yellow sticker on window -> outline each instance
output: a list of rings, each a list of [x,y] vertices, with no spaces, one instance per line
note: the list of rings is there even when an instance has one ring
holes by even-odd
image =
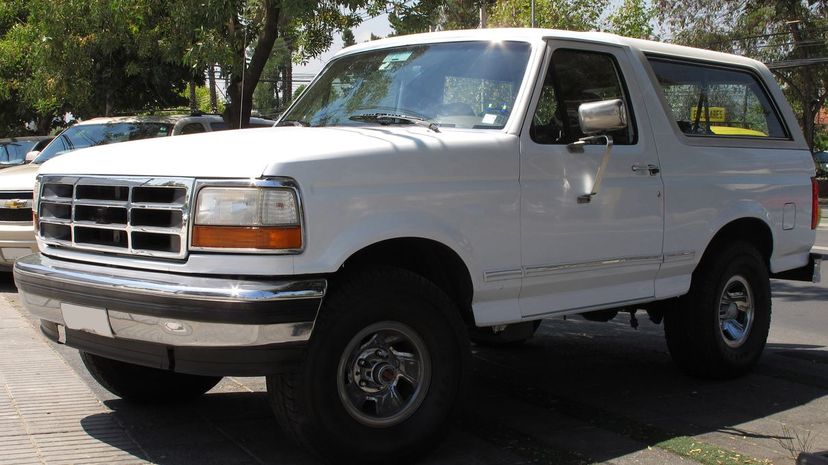
[[[726,109],[723,107],[709,107],[709,122],[726,122]],[[690,120],[695,122],[698,108],[697,106],[693,106],[690,110],[691,115]],[[706,118],[706,109],[702,107],[700,121],[708,121]]]

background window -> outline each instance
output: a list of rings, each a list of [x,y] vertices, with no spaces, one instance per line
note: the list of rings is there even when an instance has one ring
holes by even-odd
[[[205,129],[201,123],[188,123],[182,128],[181,135],[194,134],[205,132]]]
[[[620,99],[624,102],[628,115],[627,120],[631,122],[629,106],[616,62],[610,54],[566,49],[558,49],[553,54],[530,130],[530,135],[535,142],[543,144],[567,144],[576,141],[584,136],[578,121],[578,108],[580,104],[603,100]],[[609,133],[613,138],[615,144],[635,144],[635,135],[633,123],[626,128]]]
[[[765,91],[755,76],[748,72],[669,60],[650,58],[649,61],[661,87],[673,117],[681,131],[687,135],[698,136],[762,137],[787,138],[788,134]]]

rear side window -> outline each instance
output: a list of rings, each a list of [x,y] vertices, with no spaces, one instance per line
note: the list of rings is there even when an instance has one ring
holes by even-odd
[[[687,136],[767,138],[790,138],[764,87],[753,73],[747,71],[650,57],[649,61],[657,78],[673,117],[681,131]]]
[[[205,132],[204,126],[200,123],[187,123],[183,128],[180,134],[183,135],[191,134],[195,134]]]
[[[595,101],[621,99],[624,103],[628,113],[627,120],[631,123],[627,128],[609,133],[613,138],[615,144],[625,145],[637,143],[628,100],[618,66],[612,55],[598,52],[568,49],[558,49],[553,53],[530,129],[530,137],[538,144],[568,144],[576,141],[584,136],[579,124],[578,109],[581,104]]]

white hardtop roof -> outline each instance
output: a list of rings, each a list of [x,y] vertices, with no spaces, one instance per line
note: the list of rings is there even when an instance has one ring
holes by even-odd
[[[707,50],[660,42],[629,38],[602,32],[581,32],[551,29],[529,28],[494,28],[486,29],[455,30],[399,36],[362,43],[346,48],[337,53],[335,57],[363,51],[404,46],[420,43],[431,43],[484,40],[489,41],[521,41],[537,43],[549,39],[572,40],[627,47],[648,53],[707,61],[734,64],[756,68],[765,66],[758,61],[746,57]]]
[[[78,122],[76,125],[103,124],[143,122],[152,123],[167,123],[174,124],[183,119],[203,119],[219,121],[223,121],[222,117],[218,115],[193,115],[183,114],[181,115],[144,115],[128,116],[106,117],[98,117]]]

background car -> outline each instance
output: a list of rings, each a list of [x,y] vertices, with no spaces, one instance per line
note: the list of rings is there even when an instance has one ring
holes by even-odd
[[[0,139],[0,169],[23,164],[26,163],[26,154],[32,151],[40,151],[50,142],[55,138],[52,136],[27,136],[24,137]]]
[[[813,154],[817,172],[817,177],[824,178],[828,177],[828,152],[824,151],[820,151]]]
[[[220,115],[192,115],[160,116],[129,116],[109,118],[96,118],[77,123],[61,133],[39,153],[32,163],[7,169],[0,172],[0,270],[8,270],[16,259],[37,251],[33,228],[32,215],[33,190],[39,166],[48,160],[66,153],[83,148],[137,140],[217,131],[227,128]],[[274,121],[258,118],[251,118],[251,127],[273,126]],[[27,151],[22,151],[22,159]]]

